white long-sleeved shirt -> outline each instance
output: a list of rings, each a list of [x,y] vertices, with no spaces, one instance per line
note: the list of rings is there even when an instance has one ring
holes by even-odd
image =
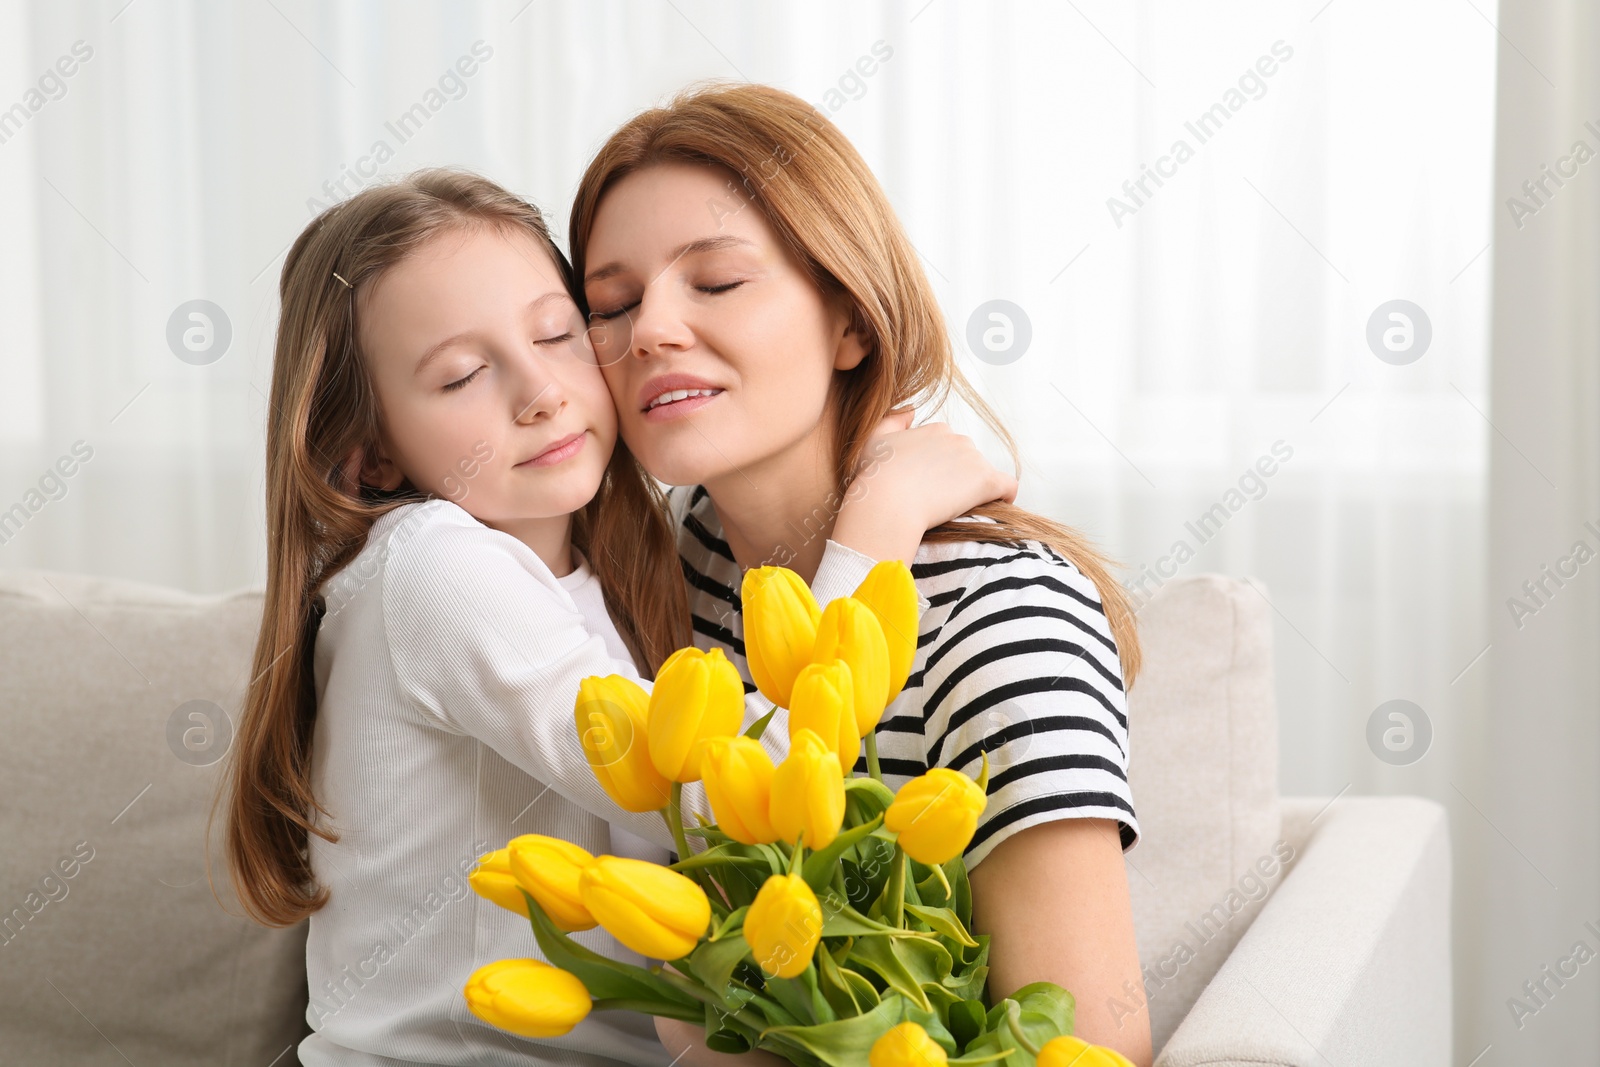
[[[596,781],[576,734],[573,706],[580,679],[594,674],[640,677],[605,609],[598,580],[584,562],[560,579],[519,539],[485,526],[453,502],[436,499],[398,507],[375,522],[362,553],[320,587],[325,610],[316,636],[314,663],[318,711],[312,750],[313,789],[339,842],[310,837],[311,866],[331,900],[310,918],[307,958],[310,1034],[298,1047],[305,1067],[489,1064],[668,1065],[650,1016],[635,1012],[595,1011],[564,1037],[534,1041],[486,1025],[468,1011],[461,989],[474,969],[498,959],[543,958],[527,921],[471,893],[466,876],[480,855],[532,831],[572,841],[589,851],[667,861],[673,840],[659,814],[624,812]],[[830,541],[813,587],[822,602],[851,592],[874,561]],[[598,927],[572,936],[593,951],[641,965],[650,964]],[[700,782],[683,787],[685,822],[711,813]],[[776,762],[788,751],[781,711],[762,736]],[[746,726],[772,708],[758,693],[746,699]]]

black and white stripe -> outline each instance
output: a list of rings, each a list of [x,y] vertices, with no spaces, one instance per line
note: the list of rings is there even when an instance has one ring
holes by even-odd
[[[894,789],[932,767],[949,767],[977,777],[985,749],[989,756],[988,803],[965,857],[974,866],[1000,841],[1028,826],[1070,816],[1116,819],[1124,852],[1140,837],[1127,777],[1129,729],[1126,699],[1116,646],[1095,585],[1062,556],[1037,541],[1017,546],[964,542],[922,545],[911,570],[924,601],[916,658],[906,687],[886,711],[876,733],[880,764],[887,785]],[[722,535],[715,509],[703,487],[677,487],[670,494],[678,526],[678,548],[690,599],[696,644],[701,648],[721,647],[742,673],[748,692],[754,692],[745,658],[738,590],[742,573]],[[864,753],[853,770],[867,773]]]

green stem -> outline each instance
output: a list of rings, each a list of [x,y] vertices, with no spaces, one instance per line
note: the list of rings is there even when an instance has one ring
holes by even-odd
[[[895,848],[891,877],[888,885],[890,926],[903,927],[904,903],[904,887],[907,864],[907,856],[897,841]]]
[[[867,761],[870,776],[881,783],[883,779],[879,763],[876,742],[875,730],[866,736],[865,740]]]
[[[799,869],[800,859],[803,848],[804,832],[798,835],[788,864],[787,873],[792,875]]]
[[[696,854],[689,847],[681,816],[681,802],[682,782],[672,781],[668,806],[662,812],[677,847],[680,861]],[[730,913],[709,871],[701,867],[687,870],[686,875],[704,890],[718,923]]]
[[[689,847],[682,823],[681,812],[681,801],[682,783],[673,780],[671,784],[670,799],[664,815],[677,846],[680,859],[685,859],[694,854]]]
[[[1014,1038],[1022,1048],[1032,1056],[1037,1058],[1041,1049],[1031,1041],[1023,1030],[1020,1020],[1020,1005],[1016,1001],[1008,999],[1008,1005],[1006,1015],[1008,1026]]]

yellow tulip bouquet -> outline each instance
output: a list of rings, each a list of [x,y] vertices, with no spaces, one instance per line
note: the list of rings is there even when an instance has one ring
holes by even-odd
[[[748,570],[741,589],[747,658],[754,681],[776,707],[741,736],[745,695],[738,671],[720,650],[680,649],[661,666],[651,693],[621,676],[585,678],[574,706],[577,731],[596,777],[619,806],[634,812],[662,811],[680,858],[670,866],[589,852],[539,833],[520,836],[482,858],[470,881],[479,894],[529,919],[545,960],[505,959],[476,970],[463,989],[470,1010],[492,1025],[532,1038],[563,1035],[595,1009],[633,1010],[705,1025],[707,1047],[728,1054],[763,1048],[796,1064],[838,1067],[1000,1063],[1022,1067],[1131,1065],[1117,1053],[1074,1038],[1074,997],[1056,984],[1032,982],[992,1006],[984,1000],[989,938],[970,933],[972,902],[963,854],[986,802],[987,756],[977,782],[951,769],[934,768],[893,792],[882,781],[873,733],[886,707],[906,683],[917,648],[919,601],[911,573],[899,560],[877,564],[854,594],[820,607],[799,575],[780,567]],[[671,963],[646,969],[601,956],[567,936],[598,925],[636,953]],[[716,822],[685,828],[680,815],[682,785],[702,780]],[[788,708],[789,754],[776,767],[758,740],[778,708]],[[851,775],[864,741],[869,775]]]

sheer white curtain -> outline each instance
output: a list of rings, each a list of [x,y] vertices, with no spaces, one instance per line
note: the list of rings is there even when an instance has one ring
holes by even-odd
[[[1496,36],[1491,5],[1394,5],[1362,0],[1178,6],[1083,0],[1074,4],[747,4],[695,2],[330,5],[288,0],[234,6],[138,0],[129,6],[0,5],[0,107],[25,104],[0,137],[0,510],[21,502],[26,519],[0,543],[0,566],[89,571],[210,592],[264,581],[263,437],[281,254],[317,207],[378,177],[440,162],[472,167],[537,200],[559,230],[588,154],[624,118],[697,78],[749,79],[784,86],[829,111],[878,172],[925,261],[973,376],[1016,432],[1024,460],[1024,503],[1090,531],[1146,594],[1171,575],[1215,571],[1251,576],[1275,609],[1284,792],[1409,792],[1487,805],[1484,650],[1492,605],[1484,576],[1489,425],[1487,343]],[[1420,706],[1433,729],[1426,759],[1393,766],[1368,747],[1368,718],[1393,698]],[[1489,918],[1476,865],[1458,868],[1461,989],[1484,987],[1479,932]],[[187,317],[193,300],[211,301],[232,328],[227,351],[179,358],[167,334],[221,321]],[[1481,1013],[1461,1010],[1458,1049],[1481,1046]],[[93,53],[70,76],[50,74],[79,41]],[[1464,864],[1494,860],[1477,837],[1456,843]],[[81,440],[93,458],[55,467]],[[1402,320],[1375,313],[1394,300],[1410,302]]]

